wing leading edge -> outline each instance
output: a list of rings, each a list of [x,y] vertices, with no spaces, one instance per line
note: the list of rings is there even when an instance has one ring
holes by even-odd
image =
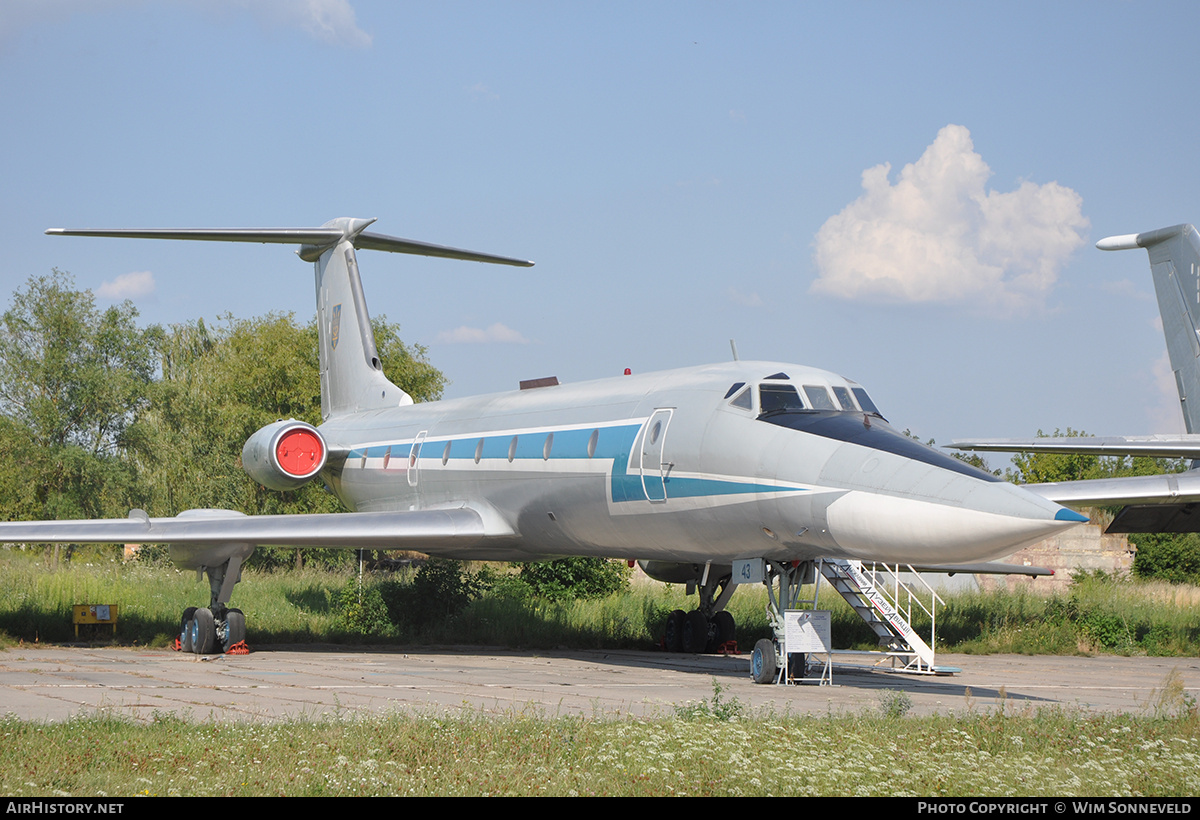
[[[1200,433],[1174,436],[1160,435],[1122,437],[1046,437],[1030,439],[971,439],[955,440],[948,446],[956,450],[994,452],[1042,452],[1064,454],[1086,454],[1104,456],[1143,456],[1147,457],[1200,459]]]
[[[173,518],[150,518],[137,509],[124,519],[44,521],[0,523],[0,542],[154,543],[181,545],[239,542],[263,546],[384,549],[417,549],[427,552],[453,552],[514,536],[513,530],[488,522],[477,510],[464,506],[455,508],[411,511],[249,516],[232,511],[214,510],[192,511]]]

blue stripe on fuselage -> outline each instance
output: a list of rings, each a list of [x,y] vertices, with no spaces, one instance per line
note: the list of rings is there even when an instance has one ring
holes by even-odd
[[[631,472],[630,455],[642,424],[592,427],[517,434],[513,462],[544,460],[546,435],[554,435],[548,460],[565,459],[611,461],[611,498],[614,503],[648,501],[641,476],[635,467]],[[676,477],[668,476],[665,480],[667,498],[688,498],[802,490],[760,483],[708,478]],[[483,442],[480,459],[508,459],[514,435],[501,434],[450,439],[449,460],[474,460],[481,437]],[[393,459],[399,456],[407,459],[412,440],[352,448],[347,459],[382,458],[390,447]],[[445,448],[445,440],[426,439],[422,448],[422,461],[440,457]],[[594,432],[598,438],[593,455],[588,455],[588,444]]]

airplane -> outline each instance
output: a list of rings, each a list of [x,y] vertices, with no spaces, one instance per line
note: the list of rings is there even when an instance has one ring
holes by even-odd
[[[1035,452],[1192,459],[1191,470],[1160,475],[1023,485],[1026,489],[1052,501],[1074,507],[1118,506],[1122,508],[1105,531],[1117,533],[1175,533],[1200,532],[1200,431],[1200,299],[1200,235],[1192,224],[1182,224],[1142,233],[1107,237],[1097,242],[1097,249],[1111,251],[1141,248],[1147,249],[1168,351],[1185,423],[1186,434],[1115,437],[1047,437],[1032,439],[962,439],[947,445],[958,450],[1004,452]]]
[[[711,641],[732,639],[734,622],[724,607],[735,588],[734,562],[758,561],[768,584],[781,584],[770,608],[777,641],[760,640],[752,659],[755,679],[765,683],[781,665],[782,609],[820,558],[885,561],[951,569],[1005,555],[1087,518],[901,434],[888,424],[862,385],[831,372],[791,363],[738,361],[569,384],[537,379],[512,392],[417,404],[383,374],[375,347],[356,255],[369,249],[519,266],[533,263],[367,232],[374,219],[337,218],[318,228],[47,230],[53,235],[297,244],[300,259],[314,263],[322,416],[320,427],[290,418],[267,425],[248,438],[242,455],[245,472],[266,487],[283,491],[321,480],[351,513],[249,516],[230,510],[194,510],[159,519],[135,509],[126,519],[0,523],[0,542],[166,543],[176,565],[208,574],[209,605],[185,609],[180,620],[181,648],[199,655],[232,648],[246,637],[245,615],[229,605],[244,563],[257,545],[416,550],[444,558],[526,562],[568,555],[639,559],[649,576],[699,590],[697,610],[672,613],[667,630],[669,648],[701,653]]]

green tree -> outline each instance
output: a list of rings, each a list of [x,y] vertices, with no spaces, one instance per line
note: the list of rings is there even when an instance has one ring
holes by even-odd
[[[129,431],[149,403],[162,331],[155,325],[141,330],[136,323],[137,311],[129,301],[99,311],[90,291],[77,291],[69,274],[55,269],[50,276],[34,277],[14,294],[11,306],[0,318],[0,471],[4,475],[0,514],[9,519],[101,517],[125,514],[138,498],[133,473],[125,458],[131,443]]]
[[[50,276],[34,277],[13,296],[12,306],[0,318],[0,412],[26,426],[35,443],[44,446],[76,445],[95,455],[120,451],[126,429],[149,402],[149,389],[156,373],[156,354],[163,332],[156,325],[142,330],[136,325],[137,309],[128,301],[99,312],[91,292],[76,290],[70,274],[55,269]]]
[[[534,595],[556,600],[601,598],[628,589],[632,571],[625,562],[595,557],[577,556],[563,558],[545,562],[529,562],[521,564],[520,579],[529,586]]]
[[[1131,570],[1135,576],[1147,579],[1159,579],[1174,583],[1200,584],[1200,533],[1137,533],[1129,535],[1129,539],[1137,548]]]

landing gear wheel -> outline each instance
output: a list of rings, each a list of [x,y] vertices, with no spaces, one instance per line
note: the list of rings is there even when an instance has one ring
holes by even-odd
[[[673,653],[683,652],[683,634],[686,615],[684,611],[676,609],[668,615],[665,632],[665,641],[666,651]]]
[[[774,683],[777,669],[776,658],[774,643],[769,639],[764,638],[757,641],[754,648],[751,659],[751,671],[754,682],[760,684]]]
[[[709,652],[716,652],[727,643],[735,639],[736,626],[734,617],[727,611],[723,610],[714,614],[712,621],[714,635],[708,648]]]
[[[216,643],[216,635],[214,619],[211,610],[207,608],[200,608],[195,611],[190,632],[191,638],[192,652],[199,655],[212,654]]]
[[[189,607],[182,613],[179,639],[180,651],[192,653],[192,624],[197,607]]]
[[[246,629],[245,615],[238,609],[229,609],[226,614],[226,634],[222,649],[227,654],[234,646],[245,641]]]
[[[704,652],[707,647],[709,634],[709,622],[703,613],[698,610],[694,610],[686,614],[682,634],[683,652],[691,654],[699,654]]]

